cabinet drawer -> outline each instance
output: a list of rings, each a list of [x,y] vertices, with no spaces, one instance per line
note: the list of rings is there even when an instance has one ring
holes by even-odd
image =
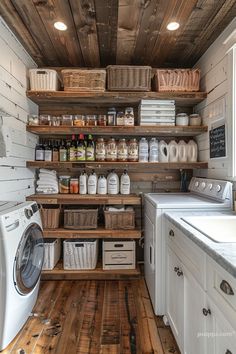
[[[236,279],[233,277],[218,264],[213,260],[209,257],[207,257],[207,291],[209,295],[218,305],[222,312],[236,330]]]
[[[103,269],[134,269],[135,267],[135,252],[133,251],[105,251],[103,254]]]
[[[185,266],[188,269],[203,288],[205,291],[206,287],[206,279],[205,275],[206,269],[206,256],[204,252],[192,241],[170,222],[167,222],[166,233],[168,240],[168,244],[181,260],[181,261]]]
[[[134,251],[135,249],[135,241],[115,241],[103,240],[103,250],[106,251]]]

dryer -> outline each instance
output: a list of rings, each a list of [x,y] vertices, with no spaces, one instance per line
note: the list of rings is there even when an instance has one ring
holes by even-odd
[[[40,215],[38,205],[34,202],[26,202],[22,203],[12,202],[0,202],[0,303],[0,351],[4,349],[14,338],[25,323],[30,315],[36,301],[38,293],[40,277],[43,263],[44,251],[43,235]]]

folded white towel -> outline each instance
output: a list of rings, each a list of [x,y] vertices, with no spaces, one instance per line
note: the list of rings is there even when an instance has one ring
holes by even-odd
[[[56,171],[54,170],[41,169],[40,168],[39,173],[48,174],[53,176],[57,175]]]
[[[40,188],[47,187],[58,188],[58,183],[54,182],[56,183],[51,182],[53,183],[47,182],[42,182],[38,181],[36,182],[37,186],[42,187]]]
[[[36,192],[41,193],[56,194],[59,192],[58,188],[46,187],[42,188],[44,187],[37,187],[36,190]]]
[[[52,182],[58,182],[57,178],[45,177],[41,177],[37,180],[40,181],[44,181],[47,182],[45,181]]]

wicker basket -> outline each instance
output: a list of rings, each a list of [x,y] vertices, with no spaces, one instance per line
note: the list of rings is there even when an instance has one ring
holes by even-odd
[[[98,213],[98,209],[67,209],[69,210],[64,210],[64,228],[71,229],[96,229],[97,227]]]
[[[157,69],[154,78],[154,87],[156,91],[181,91],[194,92],[199,91],[200,77],[200,69]]]
[[[59,207],[53,208],[52,207],[48,208],[41,207],[41,216],[43,228],[58,228],[60,223],[60,209]]]
[[[109,65],[107,68],[107,84],[108,90],[113,91],[151,91],[151,76],[152,68],[148,66],[129,66]]]
[[[134,229],[135,227],[135,212],[133,211],[107,211],[105,209],[104,213],[105,217],[105,229]]]
[[[63,79],[64,91],[77,92],[104,92],[106,83],[106,70],[100,69],[67,69],[61,71]]]
[[[65,240],[63,243],[63,268],[66,269],[76,270],[79,269],[95,269],[96,267],[98,256],[98,239],[75,239],[73,240]]]

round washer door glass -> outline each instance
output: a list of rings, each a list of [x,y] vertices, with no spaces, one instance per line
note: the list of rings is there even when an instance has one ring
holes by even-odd
[[[14,268],[14,278],[15,286],[17,290],[20,294],[25,295],[32,291],[37,283],[40,276],[43,264],[44,256],[44,245],[42,229],[38,225],[34,223],[29,226],[25,231],[22,237],[16,253]]]

